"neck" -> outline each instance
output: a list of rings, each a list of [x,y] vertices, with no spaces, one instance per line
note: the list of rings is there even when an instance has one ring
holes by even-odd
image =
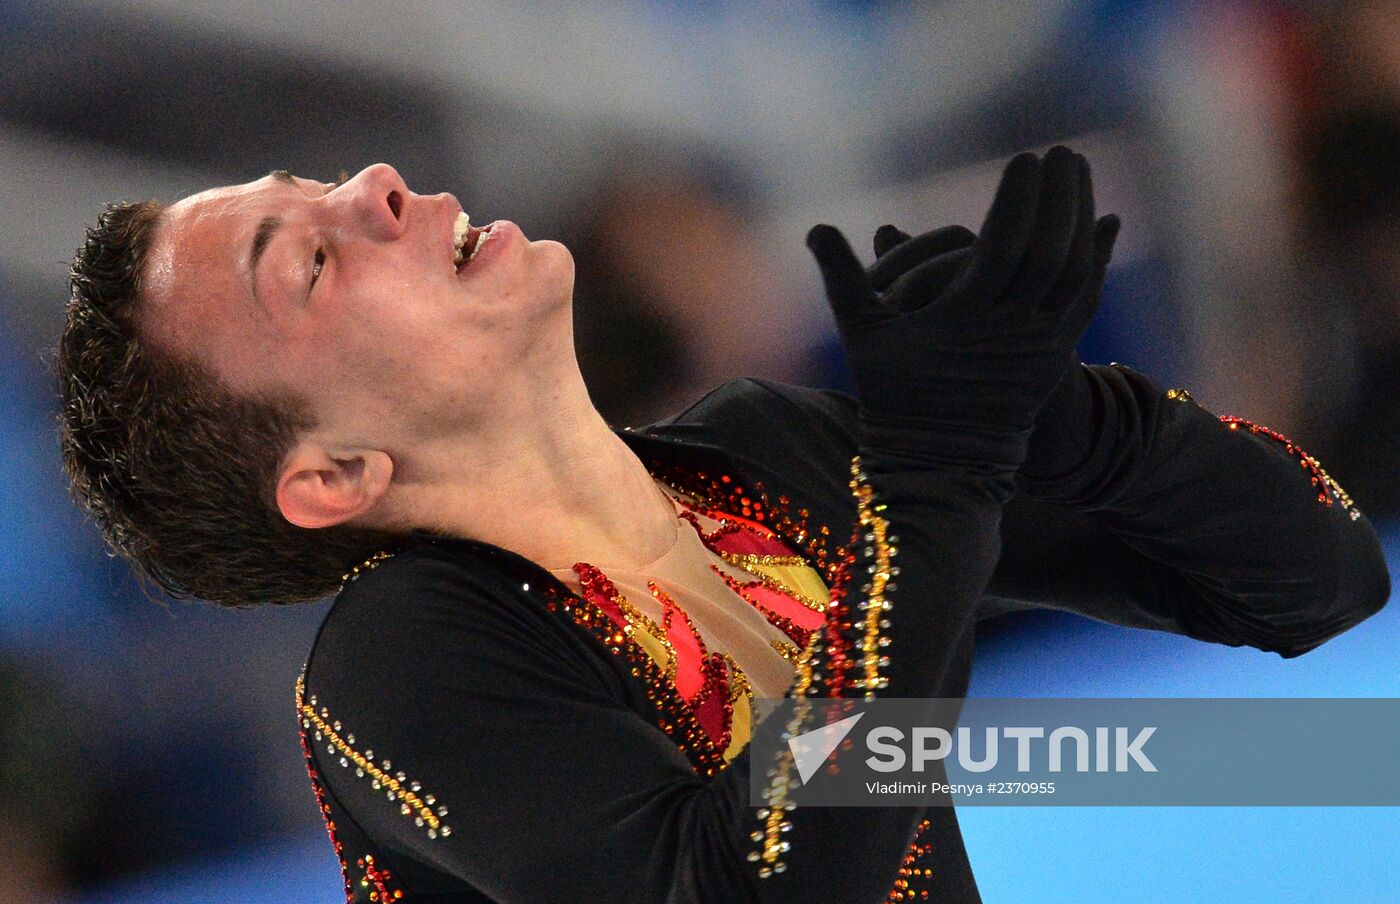
[[[492,406],[499,415],[482,424],[416,442],[410,458],[396,462],[393,486],[382,507],[381,524],[397,530],[420,529],[483,541],[512,550],[549,569],[569,568],[577,560],[641,564],[658,558],[674,542],[676,526],[673,506],[632,450],[611,429],[592,404],[580,376],[541,390],[536,386],[509,393]]]

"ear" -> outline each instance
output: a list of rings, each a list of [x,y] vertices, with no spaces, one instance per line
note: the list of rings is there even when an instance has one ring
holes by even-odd
[[[302,442],[293,448],[283,463],[276,486],[276,499],[279,510],[290,523],[305,528],[323,528],[347,522],[371,511],[387,490],[393,473],[393,461],[387,453],[375,449],[329,450],[316,443]]]

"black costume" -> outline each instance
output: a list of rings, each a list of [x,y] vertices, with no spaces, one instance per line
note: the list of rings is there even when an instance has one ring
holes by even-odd
[[[298,710],[313,778],[355,901],[456,902],[871,902],[883,900],[977,901],[978,895],[952,808],[804,808],[757,817],[747,795],[750,751],[723,760],[617,627],[540,567],[504,549],[475,541],[418,535],[402,549],[370,561],[347,582],[319,633],[298,690]],[[822,661],[822,688],[854,693],[883,686],[900,697],[965,697],[976,619],[1019,608],[1054,608],[1112,622],[1297,657],[1375,613],[1389,597],[1389,576],[1374,529],[1307,453],[1261,427],[1211,414],[1178,389],[1168,392],[1127,366],[1084,366],[1094,426],[1056,453],[1072,468],[1026,466],[1014,487],[1004,475],[952,470],[866,474],[872,455],[861,447],[852,397],[753,379],[730,381],[678,416],[621,435],[656,477],[704,497],[712,509],[764,523],[809,561],[833,589],[833,613],[858,635],[842,649],[834,628]],[[853,605],[836,604],[876,594],[896,602],[878,627]],[[860,648],[870,630],[887,639],[873,661]]]

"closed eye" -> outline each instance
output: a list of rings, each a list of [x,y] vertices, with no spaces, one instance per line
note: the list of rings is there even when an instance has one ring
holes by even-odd
[[[325,254],[323,248],[318,248],[314,255],[312,272],[310,284],[308,291],[314,287],[324,267],[325,259]]]

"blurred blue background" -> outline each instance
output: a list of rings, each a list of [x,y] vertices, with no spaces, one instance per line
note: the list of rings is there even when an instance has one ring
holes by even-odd
[[[856,238],[889,221],[915,231],[954,221],[977,227],[1003,161],[1018,150],[1065,142],[1090,158],[1099,207],[1125,221],[1100,314],[1080,349],[1086,362],[1123,361],[1223,412],[1278,429],[1315,454],[1383,531],[1392,565],[1400,561],[1400,31],[1400,3],[1356,2],[857,0],[543,3],[217,3],[193,0],[4,1],[0,15],[0,451],[0,903],[331,902],[342,883],[306,779],[292,713],[292,685],[325,605],[236,612],[147,598],[66,499],[57,458],[48,358],[61,326],[66,262],[104,201],[156,197],[168,202],[210,185],[246,181],[279,166],[316,179],[387,160],[419,191],[452,190],[478,222],[508,216],[533,236],[562,238],[577,258],[580,357],[599,408],[616,424],[646,423],[742,373],[844,388],[842,357],[802,237],[813,222],[832,222]],[[987,901],[1400,901],[1395,809],[964,809],[959,811],[975,870]],[[1400,696],[1400,612],[1393,608],[1296,661],[1040,612],[996,621],[981,637],[975,695],[1194,696]]]

